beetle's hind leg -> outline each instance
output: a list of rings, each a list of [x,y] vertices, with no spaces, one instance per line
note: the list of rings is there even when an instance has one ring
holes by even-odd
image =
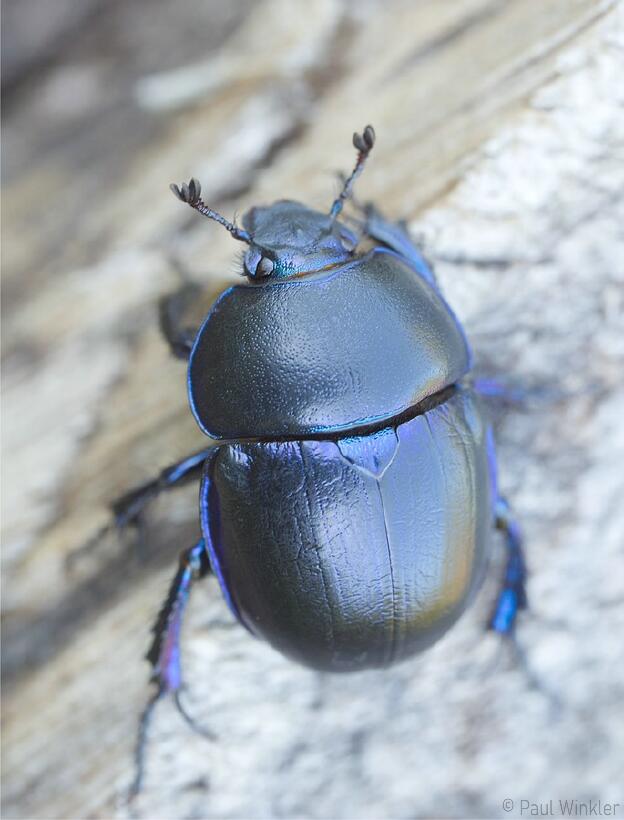
[[[80,559],[91,553],[109,533],[116,531],[121,533],[131,526],[140,529],[144,511],[148,504],[162,493],[182,485],[200,476],[203,464],[214,448],[204,448],[163,469],[157,477],[129,491],[111,503],[111,520],[97,531],[88,541],[68,555],[66,563],[69,569]]]
[[[518,612],[527,608],[527,597],[526,588],[527,572],[523,546],[523,539],[519,525],[511,512],[509,505],[505,499],[499,498],[497,504],[495,514],[496,527],[503,532],[505,538],[507,557],[502,586],[498,596],[496,604],[488,621],[488,628],[502,635],[513,635]]]
[[[526,589],[527,573],[522,534],[518,523],[505,499],[499,497],[496,508],[496,527],[503,532],[506,541],[507,557],[502,586],[487,624],[489,629],[499,634],[504,640],[504,644],[501,648],[510,650],[514,661],[523,672],[530,687],[542,693],[549,703],[552,717],[556,718],[563,707],[559,694],[543,682],[533,669],[524,649],[517,640],[515,630],[518,613],[528,608],[528,601]]]
[[[130,790],[130,798],[136,796],[141,788],[145,767],[145,754],[147,745],[149,725],[157,702],[165,695],[171,695],[176,707],[187,724],[206,739],[214,739],[212,733],[199,726],[187,712],[180,700],[182,681],[180,658],[180,636],[183,618],[193,581],[204,577],[212,571],[204,540],[202,539],[195,545],[181,554],[178,568],[153,628],[154,637],[146,656],[152,667],[151,681],[156,687],[139,719],[135,756],[135,778]]]

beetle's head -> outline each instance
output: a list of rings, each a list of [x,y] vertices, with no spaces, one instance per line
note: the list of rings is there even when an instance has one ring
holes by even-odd
[[[171,185],[172,191],[178,198],[206,216],[220,223],[237,239],[249,245],[249,250],[244,253],[244,274],[255,282],[266,282],[318,272],[346,261],[351,257],[358,243],[356,235],[337,219],[356,179],[362,171],[365,161],[374,144],[375,136],[372,126],[367,126],[361,134],[353,134],[353,143],[358,152],[357,162],[351,175],[346,179],[339,195],[334,201],[328,215],[315,211],[295,201],[281,200],[268,207],[254,207],[245,214],[242,229],[206,206],[201,197],[201,187],[196,178],[181,186]]]
[[[250,246],[244,255],[244,273],[254,281],[288,278],[319,271],[347,260],[352,256],[357,244],[357,236],[344,225],[329,215],[315,211],[295,201],[282,200],[267,207],[254,207],[244,215],[243,224],[250,237]]]

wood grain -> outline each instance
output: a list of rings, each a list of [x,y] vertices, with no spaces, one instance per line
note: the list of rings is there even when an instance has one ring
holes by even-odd
[[[616,720],[622,695],[622,598],[615,571],[622,549],[622,311],[624,240],[622,91],[623,19],[619,4],[597,0],[480,0],[368,3],[265,1],[233,4],[226,15],[212,2],[189,24],[184,15],[142,28],[115,2],[105,24],[98,16],[12,90],[6,106],[3,200],[3,519],[4,601],[3,796],[5,817],[318,817],[499,817],[502,799],[617,799],[617,763],[624,751]],[[189,709],[220,735],[213,746],[190,734],[168,703],[160,705],[154,722],[145,791],[131,808],[127,804],[136,718],[147,694],[144,654],[148,630],[181,550],[197,533],[196,487],[180,491],[151,507],[147,529],[148,555],[139,561],[130,545],[109,540],[68,574],[64,559],[105,522],[109,500],[205,442],[187,410],[184,366],[169,357],[155,324],[156,299],[190,276],[206,286],[199,314],[235,275],[235,249],[227,233],[189,213],[167,193],[168,182],[198,176],[207,201],[228,215],[254,204],[288,196],[325,209],[336,193],[335,170],[351,168],[350,134],[373,122],[379,141],[357,191],[423,236],[451,303],[465,321],[483,362],[552,389],[549,400],[503,419],[500,437],[503,482],[521,512],[529,540],[533,613],[519,634],[536,675],[564,704],[559,710],[518,669],[493,662],[498,647],[480,631],[493,587],[486,588],[473,612],[431,653],[389,672],[334,678],[297,669],[235,626],[212,580],[196,591],[183,640]],[[153,43],[169,44],[168,58],[156,58]]]

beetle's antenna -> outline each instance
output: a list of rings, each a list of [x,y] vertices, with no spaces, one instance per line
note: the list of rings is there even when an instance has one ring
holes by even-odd
[[[196,178],[192,178],[188,184],[177,185],[172,183],[169,188],[179,200],[187,204],[205,216],[216,221],[228,230],[235,239],[251,244],[251,237],[249,233],[230,222],[218,213],[207,207],[201,197],[201,186],[199,182]]]
[[[355,181],[362,171],[366,160],[374,145],[375,139],[375,133],[372,125],[367,125],[362,134],[355,132],[353,135],[353,145],[358,151],[357,161],[351,175],[347,178],[339,195],[333,202],[330,212],[330,216],[334,219],[339,215],[343,208],[344,202],[350,195]]]

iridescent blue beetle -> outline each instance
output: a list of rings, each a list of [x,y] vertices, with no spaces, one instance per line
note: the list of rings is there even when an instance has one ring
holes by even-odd
[[[247,282],[230,288],[217,300],[196,335],[180,330],[165,311],[164,327],[174,353],[189,357],[188,386],[191,409],[202,431],[217,443],[164,471],[158,479],[120,499],[115,508],[118,525],[131,522],[154,494],[202,472],[200,504],[203,539],[182,554],[179,568],[157,622],[148,656],[157,688],[141,722],[140,750],[151,708],[160,696],[172,692],[178,704],[181,681],[179,639],[183,613],[193,580],[214,572],[232,614],[252,633],[291,658],[316,669],[343,672],[389,666],[429,647],[454,624],[479,589],[488,561],[493,525],[504,532],[509,553],[503,586],[488,626],[505,635],[513,631],[517,611],[526,605],[525,570],[519,530],[497,490],[492,435],[477,391],[469,380],[470,352],[460,325],[441,294],[432,270],[401,225],[388,222],[370,205],[352,229],[338,218],[375,140],[370,125],[353,139],[359,158],[327,215],[290,200],[250,209],[239,228],[203,204],[197,180],[172,190],[184,203],[221,224],[248,247],[243,260]]]

